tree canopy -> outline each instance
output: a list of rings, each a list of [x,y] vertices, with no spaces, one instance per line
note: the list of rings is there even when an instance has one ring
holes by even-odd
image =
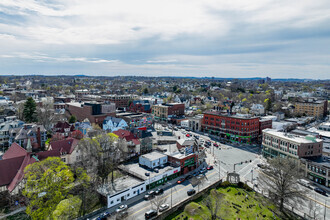
[[[36,109],[36,103],[33,99],[32,97],[29,97],[25,103],[24,105],[23,116],[25,121],[29,123],[33,122],[37,122]]]
[[[60,158],[56,157],[50,157],[40,162],[36,162],[30,165],[25,168],[25,176],[26,182],[25,187],[23,191],[23,195],[29,199],[29,203],[26,210],[26,213],[31,216],[32,219],[46,219],[50,218],[57,205],[64,199],[67,197],[70,186],[74,180],[73,174],[70,170],[69,167],[62,162]]]

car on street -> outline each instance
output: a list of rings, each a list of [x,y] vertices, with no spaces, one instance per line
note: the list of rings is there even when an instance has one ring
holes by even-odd
[[[155,191],[155,195],[159,195],[163,193],[165,191],[163,189],[159,188]]]
[[[220,146],[216,143],[214,143],[213,146],[218,147]]]
[[[156,216],[157,216],[158,212],[157,214],[157,211],[153,210],[150,210],[146,212],[145,215],[145,219],[150,219]]]
[[[146,176],[150,176],[150,173],[146,172],[145,174]]]
[[[167,204],[162,204],[161,206],[160,204],[159,211],[162,212],[168,209],[169,207],[169,205]]]
[[[314,191],[325,196],[327,196],[326,191],[320,188],[315,188]]]
[[[202,168],[200,171],[200,174],[203,174],[207,172],[207,169],[206,168]]]
[[[195,189],[190,189],[187,191],[187,195],[190,196],[196,193]]]
[[[155,197],[155,191],[149,191],[144,197],[145,200],[149,200]]]
[[[116,214],[117,213],[124,211],[128,209],[128,207],[125,203],[124,205],[120,205],[116,210]]]
[[[185,178],[181,178],[176,182],[179,184],[183,183],[185,180]]]
[[[190,175],[187,175],[185,179],[188,180],[192,178],[194,176]]]
[[[310,189],[313,189],[313,187],[309,181],[304,179],[298,179],[297,182],[301,185]]]
[[[267,165],[263,164],[257,164],[258,167],[262,169],[268,168],[267,167]]]
[[[211,166],[210,164],[207,168],[207,170],[212,170],[213,168],[212,164]]]

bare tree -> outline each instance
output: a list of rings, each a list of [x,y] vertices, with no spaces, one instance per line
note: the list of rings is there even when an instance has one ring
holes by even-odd
[[[203,205],[205,205],[208,209],[210,214],[210,218],[206,218],[209,219],[214,220],[221,219],[219,215],[219,212],[221,207],[221,203],[224,195],[216,190],[214,188],[210,193],[203,201]]]
[[[150,201],[152,207],[156,209],[157,213],[158,212],[161,205],[165,204],[167,200],[167,196],[164,194],[160,194],[162,195],[154,196],[156,197],[151,200]]]
[[[264,169],[259,178],[260,183],[264,186],[268,188],[269,192],[272,196],[271,196],[275,203],[279,204],[280,210],[283,211],[284,204],[292,202],[296,203],[304,200],[306,192],[298,187],[297,186],[297,179],[301,178],[301,173],[299,169],[298,161],[293,159],[287,158],[283,158],[277,157],[269,161],[270,166],[266,169]]]
[[[53,123],[55,118],[54,116],[54,112],[53,105],[50,103],[45,103],[42,107],[38,107],[37,109],[38,121],[40,123],[44,126],[47,131],[50,131],[52,127],[52,123]]]
[[[318,218],[320,217],[318,211],[319,210],[320,210],[317,206],[315,201],[313,201],[310,199],[308,203],[309,213],[309,217],[314,220],[320,219]]]

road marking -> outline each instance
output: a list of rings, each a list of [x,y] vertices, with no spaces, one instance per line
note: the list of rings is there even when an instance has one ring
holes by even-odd
[[[133,216],[142,211],[150,207],[152,205],[149,205],[135,212],[130,215],[129,216],[129,217]],[[172,194],[178,193],[179,192],[187,188],[188,187],[193,186],[190,184],[186,186],[184,186],[184,187],[180,189],[175,191],[176,192],[172,192]],[[209,177],[215,174],[217,174],[217,172],[215,172],[215,169],[214,171],[210,173],[207,175],[205,176]],[[168,195],[164,197],[164,199],[169,198],[167,197],[171,196],[171,193],[168,194]]]

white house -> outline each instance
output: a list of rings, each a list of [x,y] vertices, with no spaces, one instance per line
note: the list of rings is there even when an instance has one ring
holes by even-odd
[[[162,154],[157,152],[153,152],[146,154],[139,157],[139,164],[142,165],[146,166],[150,168],[154,168],[158,167],[167,163],[168,161],[167,155]]]
[[[128,126],[128,125],[124,119],[112,117],[108,116],[108,118],[107,116],[103,122],[103,130],[110,131],[108,132],[113,132],[118,130],[121,129],[125,130]]]
[[[259,104],[253,104],[250,110],[250,114],[251,113],[255,115],[264,115],[265,113],[265,109],[263,105]]]
[[[189,126],[189,120],[182,120],[181,123],[181,127],[186,128],[190,127]]]

